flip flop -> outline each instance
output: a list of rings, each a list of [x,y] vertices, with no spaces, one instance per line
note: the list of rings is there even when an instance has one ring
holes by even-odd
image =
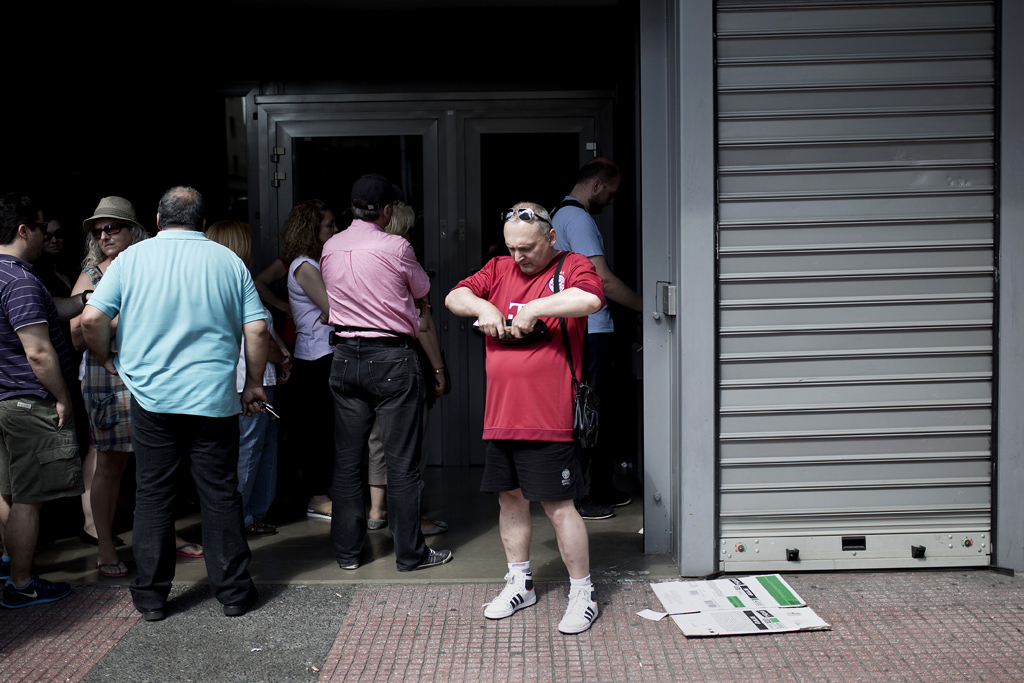
[[[319,519],[327,521],[331,521],[332,517],[332,502],[329,501],[314,508],[307,508],[307,517],[313,519]]]
[[[388,522],[386,518],[384,519],[371,518],[367,517],[367,526],[369,530],[377,530],[386,528],[388,526]]]
[[[200,545],[195,543],[186,543],[176,547],[176,554],[179,556],[192,559],[200,559],[204,557],[204,553]],[[183,552],[184,549],[191,547],[199,550],[198,554],[189,553]]]
[[[127,565],[123,561],[119,560],[114,563],[96,563],[96,568],[103,577],[112,578],[116,578],[126,576],[128,573]]]

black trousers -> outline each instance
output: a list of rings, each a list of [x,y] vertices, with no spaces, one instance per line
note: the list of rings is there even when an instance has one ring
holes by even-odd
[[[177,469],[189,458],[200,501],[202,518],[202,542],[209,581],[218,600],[223,604],[238,604],[246,601],[255,589],[247,568],[251,558],[243,526],[242,499],[237,489],[237,467],[239,447],[238,416],[219,418],[202,416],[155,413],[143,409],[133,397],[131,402],[132,440],[137,462],[137,487],[133,545],[138,574],[130,585],[133,601],[139,610],[156,609],[165,604],[175,572],[176,555],[173,507]]]

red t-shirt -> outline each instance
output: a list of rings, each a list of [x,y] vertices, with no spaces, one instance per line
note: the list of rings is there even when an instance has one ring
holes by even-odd
[[[503,344],[490,337],[486,338],[486,398],[483,439],[530,440],[554,442],[573,442],[572,385],[558,318],[542,318],[551,333],[550,341],[516,346]],[[455,288],[466,287],[504,312],[507,318],[513,318],[522,304],[553,293],[553,274],[558,262],[557,255],[548,267],[531,276],[525,275],[510,256],[491,258],[480,271],[458,283]],[[604,306],[603,282],[587,257],[569,252],[561,270],[560,291],[574,287],[598,296]],[[588,317],[566,318],[577,379],[582,378],[582,345]]]

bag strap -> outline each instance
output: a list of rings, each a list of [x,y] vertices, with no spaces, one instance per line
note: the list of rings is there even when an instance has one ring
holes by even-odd
[[[559,324],[561,329],[563,342],[572,380],[572,385],[575,391],[579,383],[576,377],[570,343],[568,337],[567,323],[564,317],[559,317]],[[554,293],[560,292],[560,283],[559,276],[566,257],[569,251],[563,251],[560,257],[553,276],[553,287]]]
[[[587,211],[586,207],[577,199],[571,197],[564,199],[549,211],[549,217],[553,218],[557,211],[564,207],[571,206]]]

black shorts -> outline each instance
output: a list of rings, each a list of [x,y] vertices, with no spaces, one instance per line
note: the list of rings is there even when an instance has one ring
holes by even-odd
[[[484,440],[485,467],[480,491],[489,492],[513,491],[521,488],[525,499],[533,501],[556,501],[573,500],[583,496],[586,492],[574,444],[570,442],[495,440]]]

